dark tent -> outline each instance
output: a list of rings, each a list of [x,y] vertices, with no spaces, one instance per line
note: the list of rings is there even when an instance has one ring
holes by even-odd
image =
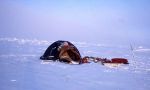
[[[48,47],[43,55],[43,56],[40,57],[40,59],[45,60],[54,60],[54,61],[58,59],[59,59],[59,55],[60,51],[58,49],[62,44],[62,43],[66,42],[70,45],[69,46],[73,47],[73,48],[80,56],[80,58],[75,55],[74,56],[72,52],[71,54],[68,50],[68,53],[72,60],[79,61],[77,60],[81,59],[81,56],[78,50],[73,44],[68,41],[64,41],[61,40],[57,41],[53,43]]]

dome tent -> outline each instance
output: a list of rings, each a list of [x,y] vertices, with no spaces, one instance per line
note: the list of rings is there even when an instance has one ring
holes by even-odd
[[[68,51],[68,53],[72,60],[79,61],[81,59],[81,56],[78,50],[71,42],[67,41],[57,40],[59,41],[57,41],[53,43],[47,48],[45,52],[40,58],[40,59],[45,60],[54,60],[54,61],[58,59],[59,59],[59,55],[60,51],[58,50],[61,45],[65,42],[67,42],[71,48],[72,46],[73,48],[80,56],[80,57],[78,57],[74,54]]]

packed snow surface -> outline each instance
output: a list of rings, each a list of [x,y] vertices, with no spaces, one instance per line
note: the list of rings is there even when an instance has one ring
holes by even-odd
[[[79,50],[82,56],[91,56],[105,58],[109,58],[109,59],[117,57],[128,58],[130,65],[121,65],[116,67],[112,67],[101,65],[100,63],[96,63],[92,62],[87,64],[77,65],[71,65],[59,62],[46,61],[45,62],[39,59],[39,58],[44,52],[48,46],[54,42],[54,41],[41,40],[33,39],[8,38],[7,38],[0,38],[0,90],[150,90],[150,47],[140,46],[134,47],[134,51],[130,49],[130,45],[115,45],[99,43],[79,42],[71,41]]]

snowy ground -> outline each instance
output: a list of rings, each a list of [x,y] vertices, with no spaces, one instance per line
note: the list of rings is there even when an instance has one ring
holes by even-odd
[[[0,38],[0,90],[150,90],[150,47],[141,46],[135,47],[134,54],[134,59],[129,45],[111,45],[98,43],[92,44],[94,43],[80,42],[72,42],[80,51],[82,56],[94,56],[111,58],[116,57],[123,57],[128,59],[130,64],[112,68],[108,67],[102,65],[97,63],[93,63],[78,65],[70,65],[58,62],[42,62],[39,58],[44,52],[47,47],[54,41],[38,40],[35,39],[31,40],[27,39],[9,38]]]

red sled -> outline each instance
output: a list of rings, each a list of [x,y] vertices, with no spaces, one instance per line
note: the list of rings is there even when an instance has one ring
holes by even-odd
[[[125,64],[129,64],[127,59],[123,58],[112,58],[111,61],[111,63],[118,63]]]

